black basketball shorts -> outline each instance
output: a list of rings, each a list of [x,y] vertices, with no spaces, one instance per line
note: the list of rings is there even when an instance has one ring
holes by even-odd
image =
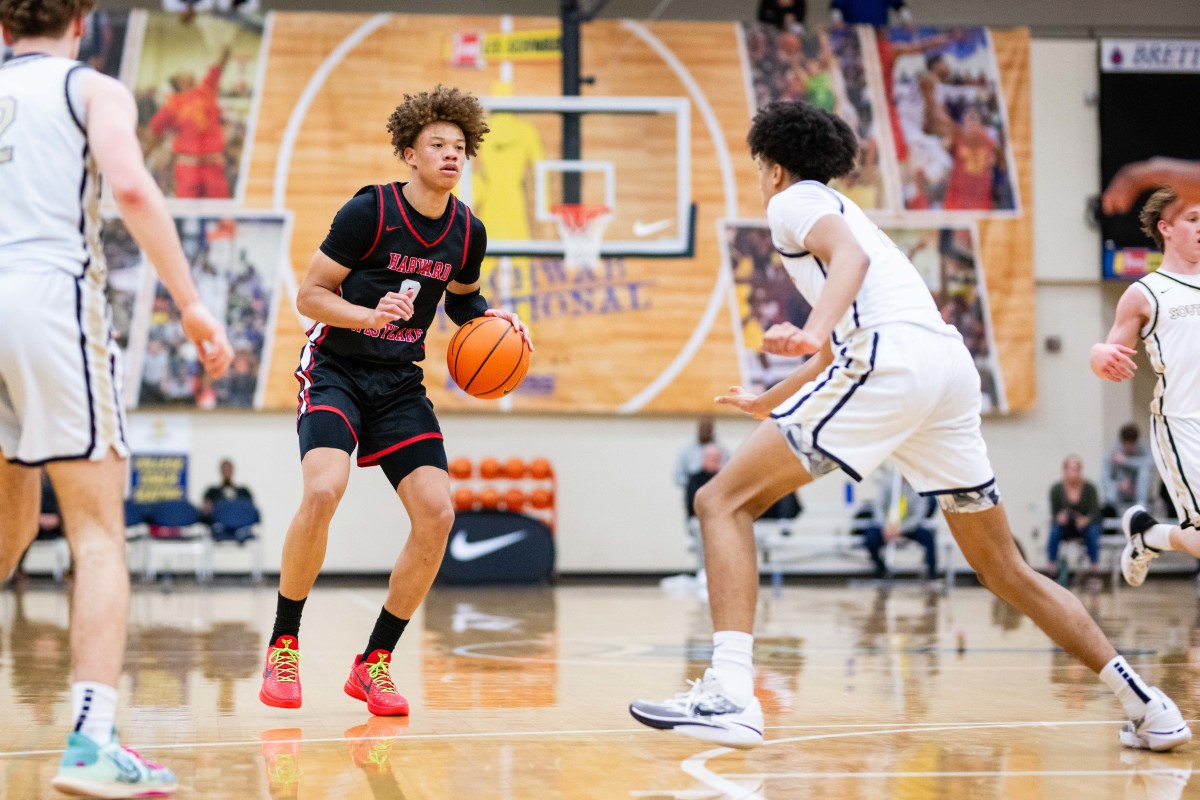
[[[423,384],[423,371],[413,363],[383,365],[343,358],[324,353],[313,353],[295,374],[301,385],[298,397],[298,425],[301,458],[316,447],[334,447],[351,454],[357,449],[357,464],[361,467],[380,465],[395,486],[409,473],[421,466],[433,466],[446,471],[447,463],[441,430]]]

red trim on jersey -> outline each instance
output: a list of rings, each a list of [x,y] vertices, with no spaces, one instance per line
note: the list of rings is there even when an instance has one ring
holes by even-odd
[[[466,223],[466,230],[464,238],[464,253],[462,261],[462,268],[466,268],[469,246],[471,219],[469,207],[464,204],[464,212]]]
[[[378,459],[418,441],[429,439],[444,439],[441,433],[432,432],[421,434],[410,438],[378,452],[366,456],[360,457],[357,461],[358,466],[362,467],[367,466],[372,466],[378,464]]]
[[[426,241],[418,234],[407,215],[403,202],[401,200],[395,182],[391,186],[404,221],[410,233],[423,245],[427,248],[433,247],[442,241],[453,227],[458,205],[457,200],[454,195],[450,195],[451,203],[451,216],[445,229],[432,243]]]
[[[373,243],[368,251],[360,257],[360,261],[364,260],[372,254],[380,241],[384,226],[384,217],[385,203],[381,185],[376,185],[379,209],[379,216],[376,236]]]
[[[358,442],[358,438],[353,427],[343,411],[333,406],[323,405],[319,405],[310,407],[307,413],[318,411],[324,411],[331,412],[342,418],[347,425],[357,446]]]

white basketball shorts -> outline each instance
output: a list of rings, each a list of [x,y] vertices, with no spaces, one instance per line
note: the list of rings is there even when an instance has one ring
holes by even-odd
[[[1161,477],[1173,502],[1180,525],[1200,528],[1200,426],[1200,420],[1188,418],[1168,417],[1152,414],[1150,425],[1151,450]]]
[[[0,316],[4,329],[0,339],[0,453],[9,461],[30,466],[66,459],[102,459],[111,448],[124,457],[129,453],[124,436],[124,418],[121,400],[120,353],[112,339],[102,276],[94,272],[80,280],[60,270],[25,270],[0,268]]]
[[[857,481],[891,457],[910,484],[924,496],[947,495],[941,498],[944,508],[952,496],[970,494],[994,495],[994,476],[980,426],[981,384],[973,359],[959,337],[907,324],[890,324],[864,330],[834,350],[834,362],[815,379],[774,410],[772,415],[792,448],[814,478],[839,467]]]

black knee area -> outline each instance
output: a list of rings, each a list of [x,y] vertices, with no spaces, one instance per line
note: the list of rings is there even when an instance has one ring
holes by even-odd
[[[434,466],[444,471],[448,470],[447,459],[441,438],[431,438],[418,441],[379,458],[378,463],[395,490],[402,480],[421,466]]]
[[[350,454],[355,450],[357,443],[348,423],[338,414],[328,411],[319,410],[307,413],[301,417],[298,428],[301,460],[311,450],[324,447],[338,449]]]

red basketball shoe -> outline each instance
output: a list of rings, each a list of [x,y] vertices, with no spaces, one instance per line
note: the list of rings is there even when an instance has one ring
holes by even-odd
[[[366,723],[347,729],[344,734],[355,766],[369,771],[382,772],[388,768],[389,755],[395,740],[406,732],[408,725],[408,717],[385,717],[371,716]]]
[[[302,731],[298,728],[266,730],[260,735],[262,755],[272,800],[295,800],[298,796],[298,784],[300,776],[298,758],[300,752]]]
[[[268,647],[262,686],[259,695],[260,700],[266,705],[282,708],[299,708],[302,702],[301,687],[298,675],[298,663],[300,656],[296,637],[288,635],[280,635],[274,644]]]
[[[356,656],[351,673],[344,686],[344,691],[350,696],[366,702],[370,713],[382,716],[406,716],[409,712],[409,706],[407,701],[396,689],[389,672],[391,653],[385,650],[379,649],[372,652],[364,662],[361,655]]]

